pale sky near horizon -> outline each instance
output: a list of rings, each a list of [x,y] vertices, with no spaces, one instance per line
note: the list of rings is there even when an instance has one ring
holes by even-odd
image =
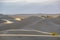
[[[0,9],[0,13],[60,13],[60,4],[59,6],[60,2],[59,4],[60,0],[0,0],[0,7],[1,5]]]
[[[23,1],[28,2],[44,2],[49,1],[47,2],[57,1],[55,0],[0,0],[0,2],[25,2]]]

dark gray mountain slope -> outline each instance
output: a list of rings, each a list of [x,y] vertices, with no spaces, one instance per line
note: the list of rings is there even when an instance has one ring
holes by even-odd
[[[58,25],[60,25],[60,17],[56,17],[58,18],[50,19],[53,23],[54,23]]]
[[[52,20],[53,19],[47,19],[49,18],[43,19],[39,17],[33,16],[28,18],[27,18],[23,20],[19,23],[6,24],[0,25],[0,30],[3,31],[3,35],[5,33],[12,33],[10,32],[5,31],[3,30],[16,29],[21,29],[34,30],[38,30],[48,32],[55,32],[59,34],[60,34],[59,29],[60,31],[60,25],[55,24]],[[60,40],[60,37],[40,37],[42,36],[38,37],[39,36],[34,37],[30,36],[32,37],[27,37],[23,36],[25,37],[18,36],[14,37],[15,36],[11,37],[0,37],[1,40]]]
[[[17,28],[23,28],[27,26],[27,25],[31,25],[41,20],[42,22],[42,18],[33,16],[28,18],[27,18],[23,20],[20,22],[9,24],[4,25],[6,24],[4,24],[0,25],[0,30],[4,30]]]
[[[42,18],[33,16],[28,18],[27,18],[20,22],[21,23],[16,23],[5,25],[0,26],[0,30],[1,30],[14,29],[26,29],[35,30],[39,30],[49,32],[58,32],[60,35],[59,28],[60,30],[60,25],[58,25],[54,23],[49,19],[48,18],[44,20]]]
[[[0,14],[0,18],[3,19],[13,19],[13,18],[7,15]]]
[[[23,28],[26,29],[30,29],[39,30],[47,32],[58,32],[56,33],[60,34],[59,29],[60,29],[60,25],[58,25],[54,23],[49,19],[44,19],[46,20],[39,21],[34,24],[30,25],[28,25],[25,27]]]

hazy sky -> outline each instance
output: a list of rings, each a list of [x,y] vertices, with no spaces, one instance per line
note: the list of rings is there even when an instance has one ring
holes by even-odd
[[[43,1],[43,3],[47,1],[50,2],[52,2],[53,1],[53,2],[57,0],[2,0],[0,2],[30,2],[31,3],[32,2],[39,3],[37,2],[42,3]]]
[[[21,13],[19,14],[24,13],[28,13],[26,14],[32,13],[30,14],[35,13],[49,13],[47,14],[51,13],[50,14],[54,13],[52,14],[56,13],[60,13],[60,0],[0,0],[0,13],[7,14],[17,14]]]

